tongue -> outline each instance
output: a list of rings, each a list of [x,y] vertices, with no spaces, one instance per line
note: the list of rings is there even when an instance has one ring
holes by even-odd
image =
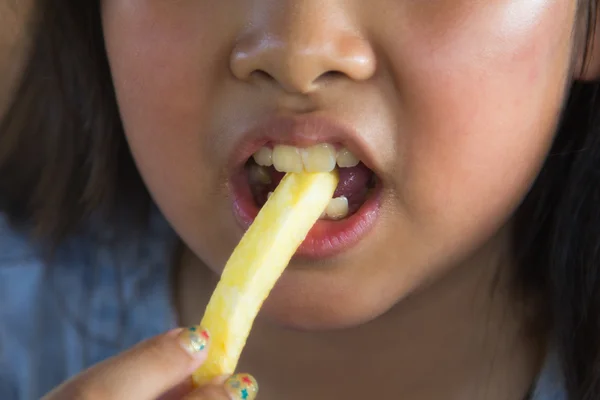
[[[333,197],[345,196],[349,199],[354,196],[363,192],[366,192],[368,188],[368,183],[371,177],[372,172],[361,163],[356,166],[349,168],[338,168],[339,176],[339,182]]]
[[[333,197],[337,197],[344,196],[348,199],[350,211],[355,211],[365,200],[368,190],[368,184],[372,174],[372,171],[367,168],[364,164],[360,163],[357,166],[348,168],[338,168],[339,178],[339,182]],[[272,169],[271,172],[271,176],[272,182],[270,186],[270,191],[274,190],[284,176],[286,174]]]

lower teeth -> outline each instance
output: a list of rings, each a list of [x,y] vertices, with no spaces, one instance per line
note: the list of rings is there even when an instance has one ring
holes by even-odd
[[[321,215],[320,219],[335,220],[339,220],[343,219],[347,217],[349,213],[349,206],[348,199],[344,196],[339,196],[331,199],[327,207]],[[270,199],[274,192],[269,192],[267,195],[267,200]]]
[[[345,218],[348,214],[349,211],[348,200],[345,196],[341,196],[336,198],[331,199],[325,211],[326,216],[333,220],[337,220]]]

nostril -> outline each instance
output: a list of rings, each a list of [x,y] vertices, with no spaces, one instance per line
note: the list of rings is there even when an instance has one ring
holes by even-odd
[[[326,83],[340,79],[345,77],[345,74],[339,71],[332,70],[324,73],[319,76],[315,81],[315,83],[320,83],[318,82]]]
[[[376,67],[375,53],[370,44],[365,38],[340,30],[327,28],[327,33],[306,35],[294,34],[293,30],[281,35],[268,32],[257,32],[246,35],[238,40],[230,56],[230,69],[236,78],[243,81],[251,80],[258,83],[277,84],[288,93],[307,93],[318,88],[318,83],[326,83],[350,80],[358,82],[368,80],[374,74]]]
[[[336,71],[328,71],[321,75],[322,78],[338,78],[343,76],[344,75],[342,72]]]
[[[275,79],[272,75],[265,71],[260,69],[258,70],[254,70],[250,75],[253,80],[260,81],[275,81]]]
[[[288,82],[280,82],[276,77],[262,69],[256,69],[250,73],[249,78],[256,83],[277,83],[281,85]],[[311,82],[311,86],[315,84],[326,84],[340,79],[345,77],[345,73],[338,71],[332,70],[321,74],[315,79]],[[298,90],[298,88],[289,88],[289,90],[294,92]],[[285,85],[286,87],[289,85]]]

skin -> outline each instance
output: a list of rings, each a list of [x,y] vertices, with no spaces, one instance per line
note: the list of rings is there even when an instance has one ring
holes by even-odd
[[[176,329],[166,333],[146,340],[123,353],[103,361],[65,382],[44,396],[42,400],[81,399],[81,400],[94,399],[123,400],[133,398],[143,400],[239,400],[236,392],[230,390],[224,379],[218,379],[200,388],[193,388],[188,376],[206,360],[207,350],[192,352],[186,351],[182,345],[185,340],[181,329]]]
[[[266,303],[241,363],[261,380],[262,399],[323,398],[324,394],[352,399],[388,397],[402,393],[405,399],[463,398],[522,399],[535,377],[543,349],[525,328],[527,317],[507,286],[511,263],[508,249],[510,218],[538,173],[551,144],[565,93],[572,79],[591,79],[598,70],[595,56],[587,75],[573,74],[583,51],[573,35],[577,12],[574,0],[435,0],[431,2],[392,0],[315,0],[195,1],[103,0],[102,11],[108,55],[127,138],[140,171],[154,199],[186,245],[175,293],[182,323],[197,323],[216,278],[242,234],[232,214],[227,182],[231,174],[227,161],[245,130],[273,115],[311,113],[337,120],[358,130],[373,155],[384,189],[381,215],[373,232],[351,250],[333,258],[319,261],[293,260]]]

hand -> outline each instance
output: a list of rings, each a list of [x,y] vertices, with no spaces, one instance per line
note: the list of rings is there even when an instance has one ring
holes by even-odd
[[[61,400],[66,399],[89,400],[205,400],[252,400],[256,397],[257,387],[256,381],[250,376],[246,374],[235,375],[229,378],[225,377],[209,385],[198,388],[192,388],[191,375],[206,359],[209,336],[205,330],[193,327],[188,329],[177,329],[142,342],[131,349],[94,366],[64,383],[45,396],[42,400]]]

